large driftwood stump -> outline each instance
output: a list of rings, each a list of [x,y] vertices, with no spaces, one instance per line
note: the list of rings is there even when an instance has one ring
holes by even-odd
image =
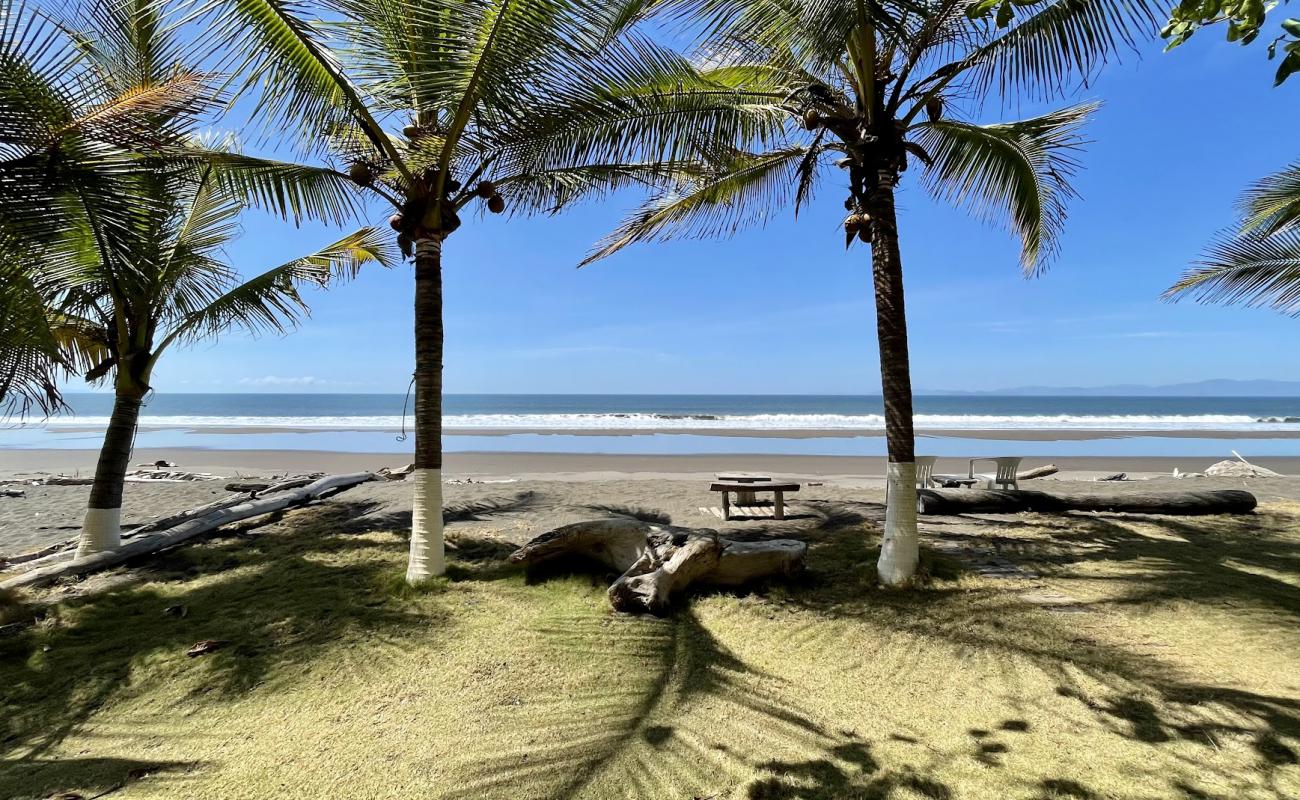
[[[1218,490],[1171,492],[1136,492],[1120,494],[1061,494],[1024,490],[939,490],[922,489],[918,491],[919,512],[928,515],[949,515],[969,513],[995,513],[1093,511],[1177,515],[1245,514],[1254,510],[1258,501],[1251,493],[1240,490]]]
[[[511,555],[511,561],[533,565],[564,559],[591,560],[621,573],[608,590],[611,605],[618,611],[665,614],[673,597],[694,585],[739,586],[769,577],[791,574],[803,567],[807,544],[791,539],[744,542],[723,538],[715,531],[653,524],[631,519],[605,519],[570,524],[539,536]]]

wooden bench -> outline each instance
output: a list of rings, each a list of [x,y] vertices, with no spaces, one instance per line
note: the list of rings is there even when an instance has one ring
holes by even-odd
[[[746,492],[753,494],[770,492],[774,494],[774,515],[776,520],[784,520],[784,492],[798,492],[801,484],[793,483],[734,481],[712,483],[709,490],[722,493],[723,513],[724,520],[730,520],[730,494]]]

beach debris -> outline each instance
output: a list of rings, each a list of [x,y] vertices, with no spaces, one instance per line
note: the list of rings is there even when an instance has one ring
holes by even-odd
[[[960,488],[972,486],[981,481],[976,478],[968,478],[964,476],[954,475],[931,474],[931,483],[937,484],[942,488]]]
[[[1197,472],[1180,472],[1179,468],[1174,468],[1172,475],[1172,477],[1176,479],[1193,478],[1202,478],[1206,477],[1205,473]]]
[[[1263,467],[1250,463],[1236,451],[1232,449],[1232,454],[1236,457],[1235,461],[1230,459],[1218,462],[1205,469],[1205,475],[1216,477],[1245,478],[1268,477],[1278,477],[1279,473]]]
[[[221,640],[203,640],[196,643],[185,652],[188,657],[193,658],[205,655],[227,647],[231,644],[229,641]]]
[[[163,531],[139,532],[117,548],[26,571],[0,582],[0,589],[14,589],[46,585],[68,577],[83,575],[118,565],[131,559],[165,550],[226,525],[301,505],[375,479],[376,475],[370,472],[360,472],[323,477],[303,485],[299,483],[305,479],[296,479],[272,486],[265,493],[270,496],[254,497],[238,495],[218,501],[221,505],[209,504],[210,511],[188,518],[181,514],[182,521]]]
[[[0,496],[16,498],[24,498],[26,495],[24,490],[5,487],[6,488],[0,488]]]
[[[177,604],[165,608],[163,613],[166,615],[184,619],[188,614],[188,606],[181,604]]]
[[[1127,480],[1127,473],[1122,472],[1104,475],[1095,478],[1095,481],[1100,482],[1121,482]]]
[[[272,484],[268,481],[246,481],[242,482],[233,482],[229,483],[224,487],[226,491],[240,493],[259,492],[268,489]]]
[[[1054,464],[1049,464],[1022,471],[1017,473],[1016,478],[1017,481],[1023,481],[1036,479],[1053,475],[1060,471],[1059,467]]]
[[[972,513],[995,513],[1006,514],[1027,512],[1050,513],[1077,511],[1177,515],[1243,514],[1252,512],[1257,507],[1257,499],[1249,492],[1241,490],[1226,490],[1128,493],[1123,495],[1105,494],[1057,494],[1031,490],[994,490],[968,489],[962,490],[922,489],[917,491],[919,512],[926,515],[954,515]]]
[[[134,482],[187,482],[217,480],[221,480],[225,477],[212,474],[155,468],[134,471],[127,474],[124,480]]]
[[[72,486],[89,485],[93,483],[93,478],[58,475],[41,479],[41,483],[33,485]]]
[[[381,468],[376,474],[388,480],[403,480],[415,470],[414,465],[409,463],[401,467],[395,468]]]
[[[666,614],[674,597],[697,585],[736,587],[767,578],[792,574],[802,569],[808,545],[795,540],[738,541],[721,537],[716,530],[687,528],[651,523],[623,516],[570,524],[542,534],[511,555],[510,561],[532,566],[562,559],[580,563],[598,563],[622,573],[608,589],[608,599],[615,610],[636,613]]]
[[[164,460],[159,460],[154,462],[138,464],[137,466],[143,468],[149,468],[162,469],[175,468],[179,466],[177,463],[171,462]]]

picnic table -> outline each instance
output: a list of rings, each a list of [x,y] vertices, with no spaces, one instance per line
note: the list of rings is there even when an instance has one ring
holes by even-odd
[[[718,481],[737,483],[763,483],[773,481],[770,476],[751,473],[723,473],[714,475]],[[738,505],[751,505],[757,502],[753,491],[739,490],[736,493],[736,501]]]
[[[722,492],[723,520],[730,520],[730,495],[744,493],[751,498],[757,493],[772,493],[774,497],[774,518],[778,520],[784,520],[784,492],[798,492],[801,484],[795,483],[783,483],[768,481],[721,481],[711,484],[711,491]]]

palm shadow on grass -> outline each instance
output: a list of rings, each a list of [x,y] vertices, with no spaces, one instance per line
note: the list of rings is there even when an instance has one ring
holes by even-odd
[[[721,644],[688,606],[670,618],[570,615],[550,617],[538,632],[566,660],[606,652],[612,641],[627,649],[628,669],[582,691],[533,696],[523,703],[516,725],[533,733],[526,748],[474,753],[449,798],[608,796],[614,785],[622,797],[650,800],[671,797],[723,797],[743,783],[744,796],[754,800],[886,798],[896,786],[928,786],[938,799],[952,796],[943,783],[909,769],[891,770],[881,765],[867,742],[853,732],[825,725],[787,698],[798,692],[779,678],[747,665]],[[686,712],[703,705],[715,710],[704,721]]]
[[[146,694],[163,681],[201,674],[190,691],[190,700],[220,702],[240,697],[255,688],[299,675],[323,649],[364,632],[365,639],[399,641],[411,632],[448,625],[451,619],[432,599],[416,602],[393,591],[400,576],[393,560],[375,556],[377,550],[396,548],[341,531],[357,509],[336,503],[296,511],[283,529],[271,534],[248,534],[268,521],[148,560],[128,585],[95,597],[68,600],[48,608],[46,618],[17,636],[0,640],[0,797],[25,796],[44,774],[49,788],[72,785],[108,788],[144,771],[172,770],[179,765],[109,759],[47,760],[41,759],[104,705]],[[201,639],[227,643],[221,649],[200,658],[186,659],[184,652]],[[143,663],[149,663],[150,681],[133,680],[133,672]]]
[[[943,761],[934,757],[925,768],[883,765],[870,744],[853,731],[820,721],[797,703],[798,687],[745,663],[723,645],[702,621],[687,598],[666,618],[604,614],[551,615],[536,632],[557,655],[556,662],[580,662],[621,649],[626,663],[580,693],[564,689],[523,698],[514,727],[531,733],[526,748],[513,744],[499,752],[473,752],[450,795],[455,798],[520,796],[558,798],[597,796],[616,785],[621,796],[649,800],[668,797],[727,797],[740,785],[743,796],[754,800],[886,798],[903,786],[925,797],[947,800],[954,792],[932,773]],[[820,593],[834,577],[814,571],[797,580],[758,585],[738,592],[700,590],[696,595],[746,595],[753,591],[778,597]],[[531,584],[583,575],[602,588],[612,576],[606,568],[573,562],[530,571]],[[844,546],[841,540],[857,540],[857,560],[870,558],[859,529],[835,533],[821,528],[801,532],[814,548]],[[751,531],[755,537],[790,535],[783,529]],[[703,706],[714,710],[704,721],[686,712]],[[854,582],[874,583],[874,568]]]
[[[840,574],[822,585],[823,590],[799,599],[826,616],[864,619],[983,654],[998,653],[1028,662],[1057,680],[1057,698],[1084,706],[1103,730],[1123,739],[1162,749],[1190,743],[1203,751],[1202,758],[1175,757],[1187,772],[1167,778],[1172,797],[1221,797],[1196,787],[1187,778],[1192,775],[1237,793],[1264,792],[1258,796],[1285,798],[1289,792],[1275,783],[1278,770],[1300,764],[1300,699],[1200,681],[1161,657],[1081,636],[1074,619],[1030,606],[1005,586],[954,592],[932,589],[920,614],[912,596],[877,593],[864,602],[847,589],[856,576],[843,566],[855,560],[841,555],[820,571]],[[1089,579],[1107,583],[1112,596],[1082,605],[1103,613],[1108,608],[1153,608],[1172,601],[1188,603],[1183,613],[1216,606],[1231,609],[1235,626],[1259,637],[1286,635],[1300,622],[1300,531],[1294,516],[1266,510],[1252,515],[1187,518],[1116,514],[1026,515],[1015,520],[960,517],[925,522],[969,527],[972,541],[991,545],[1023,566],[1052,577],[1070,578],[1083,565]],[[1246,771],[1217,760],[1221,738],[1247,739],[1255,761]],[[1060,781],[1043,789],[1048,796],[1087,797],[1093,794],[1084,784]],[[1046,538],[1015,536],[1029,527],[1050,532]]]
[[[1024,720],[1007,719],[995,730],[975,732],[964,754],[935,748],[924,730],[900,728],[889,740],[911,743],[920,759],[892,762],[886,747],[802,706],[805,689],[746,663],[721,642],[688,600],[670,620],[610,615],[593,593],[581,609],[548,605],[532,635],[542,664],[606,663],[614,651],[620,660],[598,683],[580,689],[521,686],[510,724],[525,742],[485,737],[465,753],[449,795],[462,798],[593,796],[617,784],[621,795],[638,798],[740,794],[753,800],[883,798],[904,794],[941,800],[961,795],[942,778],[948,761],[971,757],[988,769],[1000,769],[1015,737],[1037,735]],[[410,630],[452,625],[434,596],[394,597],[394,558],[371,557],[360,509],[336,504],[295,514],[289,535],[229,538],[171,555],[150,567],[157,582],[69,607],[77,627],[39,629],[0,643],[0,697],[4,704],[0,797],[30,788],[14,775],[37,776],[43,789],[58,789],[61,763],[41,757],[104,703],[140,690],[125,685],[134,659],[178,653],[200,638],[229,638],[234,646],[194,662],[178,659],[172,669],[210,669],[205,699],[220,702],[309,667],[313,657],[351,629],[401,641]],[[1109,737],[1158,750],[1190,742],[1206,755],[1160,777],[1173,797],[1218,797],[1189,775],[1268,798],[1268,777],[1294,766],[1300,707],[1296,700],[1186,681],[1155,656],[1081,640],[1074,623],[1028,605],[1002,586],[950,584],[944,558],[927,556],[923,568],[936,579],[920,590],[890,593],[876,586],[872,503],[821,507],[828,524],[800,535],[810,543],[808,575],[792,582],[773,584],[724,608],[791,606],[801,612],[782,635],[797,639],[833,619],[900,632],[951,650],[1028,663],[1057,681],[1056,695],[1036,698],[1048,714],[1081,707]],[[1252,557],[1255,568],[1295,572],[1293,547],[1272,528],[1284,520],[1260,518],[1266,529],[1233,541],[1206,542],[1198,523],[1175,521],[1169,531],[1191,549],[1158,550],[1172,565],[1166,577],[1134,579],[1130,603],[1179,596],[1238,562],[1247,544],[1268,545]],[[1059,567],[1069,563],[1062,541],[1078,540],[1080,560],[1153,558],[1118,519],[1066,519],[1040,553]],[[1274,579],[1247,571],[1216,592],[1239,601],[1266,592],[1265,606],[1294,615],[1294,596]],[[520,574],[502,560],[504,549],[488,547],[452,563],[451,581],[494,581]],[[1218,736],[1248,736],[1257,759],[1251,779],[1235,774],[1213,753]],[[141,767],[130,762],[88,762],[69,766],[86,785],[112,787]],[[1050,776],[1032,788],[1044,798],[1103,796],[1076,778]],[[177,619],[162,612],[172,605],[186,604],[190,615]],[[1020,553],[1031,559],[1038,544],[1024,541]],[[167,763],[164,775],[186,767]]]

